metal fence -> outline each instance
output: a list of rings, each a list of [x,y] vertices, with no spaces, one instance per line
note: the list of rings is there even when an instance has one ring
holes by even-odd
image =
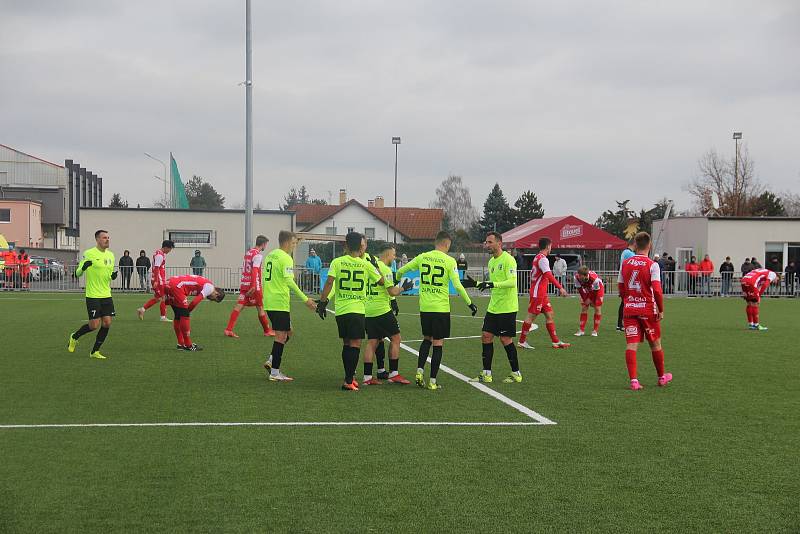
[[[691,276],[685,271],[671,272],[662,272],[662,286],[665,294],[670,295],[696,297],[741,296],[741,273],[734,273],[726,279],[718,273],[708,276]],[[67,265],[64,273],[39,273],[38,277],[28,276],[25,281],[18,270],[9,271],[0,269],[0,286],[6,291],[83,291],[85,278],[74,277],[75,265]],[[186,274],[200,274],[208,278],[218,287],[228,292],[238,292],[242,268],[216,267],[206,267],[198,272],[188,267],[167,267],[167,277]],[[112,290],[117,293],[150,293],[150,270],[140,274],[135,268],[131,271],[120,271],[116,280],[112,281]],[[795,273],[778,273],[778,280],[771,285],[765,295],[780,297],[795,297],[800,295],[800,281]],[[320,276],[304,267],[295,266],[295,279],[302,290],[308,294],[318,293],[320,289]],[[596,271],[603,280],[607,296],[617,294],[617,271]],[[530,271],[519,271],[518,276],[518,294],[528,295],[530,283]],[[560,281],[570,295],[577,295],[578,289],[574,282],[574,271],[569,271]],[[486,268],[467,270],[468,274],[477,280],[489,279]],[[555,287],[550,286],[551,293],[556,294]],[[12,275],[6,280],[8,272]]]

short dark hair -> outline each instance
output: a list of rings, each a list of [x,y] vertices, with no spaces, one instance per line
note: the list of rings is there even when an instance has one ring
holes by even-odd
[[[545,249],[551,245],[552,241],[549,237],[541,237],[538,241],[538,246],[539,250],[541,250]]]
[[[650,235],[646,232],[638,232],[633,238],[635,246],[637,250],[644,250],[650,245],[651,239]]]
[[[396,248],[394,244],[387,242],[380,246],[379,253],[382,254],[387,251]]]
[[[279,233],[278,240],[280,245],[282,245],[288,242],[293,238],[295,237],[295,233],[287,230],[281,230]]]
[[[126,249],[127,250],[124,250],[123,254],[130,254],[130,251]]]
[[[442,230],[437,233],[435,239],[435,243],[438,244],[444,241],[444,240],[448,240],[452,241],[452,237],[450,233],[446,231]]]
[[[360,249],[363,236],[361,233],[353,231],[346,234],[345,241],[347,249],[351,252],[354,252]]]
[[[142,254],[146,254],[146,251],[142,249],[142,250],[139,251],[140,256]]]
[[[20,248],[22,249],[19,249],[19,253],[21,254],[25,254],[26,250],[24,248]]]
[[[503,241],[502,234],[498,232],[494,231],[492,231],[487,233],[487,237],[490,236],[494,236],[498,242],[502,242]]]
[[[100,229],[96,231],[94,235],[96,239],[97,238],[99,237],[101,233],[108,233],[108,231],[101,229]]]
[[[262,235],[258,235],[255,242],[256,246],[260,246],[268,242],[269,242],[269,240],[266,236]]]
[[[164,248],[175,248],[175,244],[174,241],[167,239],[163,241],[161,247]]]

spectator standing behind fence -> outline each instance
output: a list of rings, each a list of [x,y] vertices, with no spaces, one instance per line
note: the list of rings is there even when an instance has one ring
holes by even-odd
[[[666,273],[667,267],[668,256],[665,251],[660,257],[656,255],[658,265],[660,270],[662,285],[663,294],[668,292],[668,277]]]
[[[567,265],[566,261],[557,254],[556,253],[555,258],[552,270],[556,278],[561,285],[566,287],[566,279]]]
[[[199,276],[203,276],[204,269],[206,268],[206,260],[201,255],[200,250],[195,250],[192,258],[190,262],[190,267],[192,268],[193,274]]]
[[[745,258],[744,262],[743,263],[740,268],[740,271],[743,278],[747,273],[749,273],[754,268],[751,262],[751,258]]]
[[[760,269],[763,267],[762,266],[755,256],[751,260],[752,265],[752,269]]]
[[[122,290],[130,290],[130,283],[133,271],[134,263],[133,259],[130,255],[130,250],[125,250],[122,257],[120,257],[118,265],[122,280]]]
[[[466,260],[465,256],[462,252],[458,257],[457,264],[457,269],[459,272],[460,279],[464,280],[466,272],[468,268],[468,264]]]
[[[30,258],[25,249],[20,249],[20,252],[17,258],[17,262],[21,280],[22,289],[29,289],[31,277]]]
[[[628,247],[621,252],[620,263],[620,273],[622,266],[623,262],[627,259],[634,256],[635,254],[632,249],[633,249],[634,242],[632,238],[628,242]],[[623,315],[624,303],[622,299],[620,299],[620,304],[619,304],[617,325],[616,330],[619,331],[624,331],[623,324]]]
[[[149,258],[144,250],[140,250],[139,256],[135,263],[138,275],[139,276],[140,288],[143,292],[147,289],[148,275],[151,265],[150,259]]]
[[[691,256],[690,262],[686,264],[685,269],[687,276],[687,289],[690,296],[695,296],[698,289],[698,282],[700,274],[700,267],[696,260],[696,256]]]
[[[319,290],[319,278],[322,266],[321,258],[319,257],[314,249],[310,249],[305,265],[309,277],[309,281],[308,283],[311,291],[316,292]]]
[[[667,269],[669,274],[668,279],[669,277],[669,292],[671,293],[675,291],[675,275],[677,263],[672,256],[668,256]]]
[[[786,291],[787,295],[792,296],[794,295],[795,281],[797,271],[795,262],[792,259],[784,269]]]
[[[701,274],[701,279],[702,289],[701,294],[704,296],[711,296],[710,283],[710,277],[714,270],[714,265],[707,253],[702,260],[699,265],[699,269]]]
[[[721,277],[721,295],[726,297],[729,296],[732,277],[733,277],[734,267],[731,261],[731,257],[726,257],[724,262],[720,265],[719,270]]]

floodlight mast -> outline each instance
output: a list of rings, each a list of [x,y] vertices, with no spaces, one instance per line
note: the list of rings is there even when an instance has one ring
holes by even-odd
[[[397,242],[397,179],[398,157],[398,145],[401,144],[401,137],[397,136],[392,138],[392,143],[395,147],[396,151],[395,155],[394,178],[394,220],[393,226],[394,228],[394,237],[393,242],[396,246]]]
[[[742,138],[742,132],[733,132],[733,138],[735,141],[735,172],[734,189],[737,193],[740,191],[739,176],[738,169],[739,171],[739,142]],[[737,204],[736,209],[737,213],[734,215],[739,215],[739,198],[743,195],[737,194]]]
[[[245,80],[246,96],[246,158],[245,181],[245,221],[244,250],[248,250],[249,247],[253,245],[252,234],[253,204],[253,153],[252,126],[252,48],[251,25],[251,0],[246,0],[246,76]]]

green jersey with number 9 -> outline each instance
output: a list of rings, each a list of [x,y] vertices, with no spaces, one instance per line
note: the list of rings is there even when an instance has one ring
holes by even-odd
[[[290,311],[290,291],[294,291],[304,302],[308,300],[294,280],[293,266],[294,262],[293,258],[282,249],[278,248],[271,251],[264,259],[262,266],[263,308],[269,311]]]
[[[334,287],[335,309],[336,315],[341,315],[351,313],[365,314],[365,303],[367,296],[368,283],[377,283],[381,277],[374,267],[365,259],[346,255],[335,258],[330,265],[328,276],[334,278]]]
[[[450,312],[449,282],[452,282],[456,290],[466,303],[470,305],[471,301],[460,281],[455,259],[439,250],[432,251],[417,255],[414,259],[397,271],[398,278],[408,271],[420,270],[419,306],[421,312]]]

